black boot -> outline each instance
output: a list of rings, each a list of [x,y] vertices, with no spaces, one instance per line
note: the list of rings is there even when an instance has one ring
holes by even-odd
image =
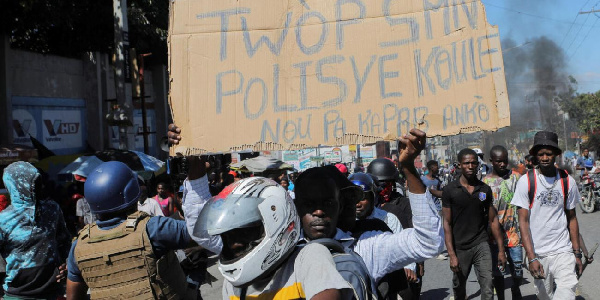
[[[497,299],[499,300],[503,300],[505,299],[504,294],[504,277],[502,276],[494,276],[493,279],[493,284],[496,291]]]

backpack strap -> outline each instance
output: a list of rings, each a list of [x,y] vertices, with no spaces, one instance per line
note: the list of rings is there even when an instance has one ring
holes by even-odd
[[[529,208],[530,209],[532,208],[535,195],[535,194],[537,190],[537,182],[535,174],[535,169],[527,171],[528,183],[528,188]]]
[[[559,176],[561,181],[562,190],[563,190],[564,209],[567,210],[567,202],[569,190],[569,179],[568,174],[565,170],[561,169],[558,169]]]
[[[537,188],[537,182],[535,174],[535,170],[531,170],[527,172],[528,180],[528,195],[530,204],[529,208],[532,208],[535,195]],[[563,194],[564,209],[567,210],[566,205],[568,197],[569,189],[569,179],[567,171],[563,169],[557,169],[561,183]]]

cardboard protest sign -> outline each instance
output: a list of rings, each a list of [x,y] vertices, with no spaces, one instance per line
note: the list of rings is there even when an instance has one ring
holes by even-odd
[[[493,130],[511,124],[498,28],[488,25],[483,4],[474,0],[299,0],[270,1],[235,0],[174,0],[171,5],[169,46],[171,83],[170,102],[176,124],[182,128],[184,137],[182,146],[202,152],[220,152],[250,150],[282,150],[324,145],[358,144],[393,138],[406,134],[411,127],[419,127],[430,135],[447,135],[476,130]]]

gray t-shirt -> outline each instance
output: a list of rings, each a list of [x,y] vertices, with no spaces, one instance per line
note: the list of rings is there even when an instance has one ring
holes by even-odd
[[[330,252],[325,246],[318,244],[308,244],[300,250],[294,251],[286,261],[274,274],[272,277],[263,279],[254,283],[247,288],[246,297],[250,297],[254,298],[260,296],[266,299],[274,299],[276,295],[284,299],[310,299],[315,295],[323,291],[330,289],[343,289],[343,295],[348,295],[352,293],[351,286],[342,277],[338,272]],[[225,281],[223,285],[223,299],[239,299],[242,288],[235,288],[230,282]]]

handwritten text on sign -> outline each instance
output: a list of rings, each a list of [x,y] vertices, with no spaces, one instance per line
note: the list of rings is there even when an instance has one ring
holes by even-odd
[[[170,67],[172,79],[171,102],[176,121],[192,138],[187,145],[213,151],[241,150],[248,148],[283,148],[345,143],[366,142],[403,135],[412,127],[419,126],[432,134],[452,134],[466,128],[495,129],[509,124],[508,106],[498,30],[486,23],[484,6],[479,2],[463,0],[369,0],[210,1],[176,0],[171,11]]]

